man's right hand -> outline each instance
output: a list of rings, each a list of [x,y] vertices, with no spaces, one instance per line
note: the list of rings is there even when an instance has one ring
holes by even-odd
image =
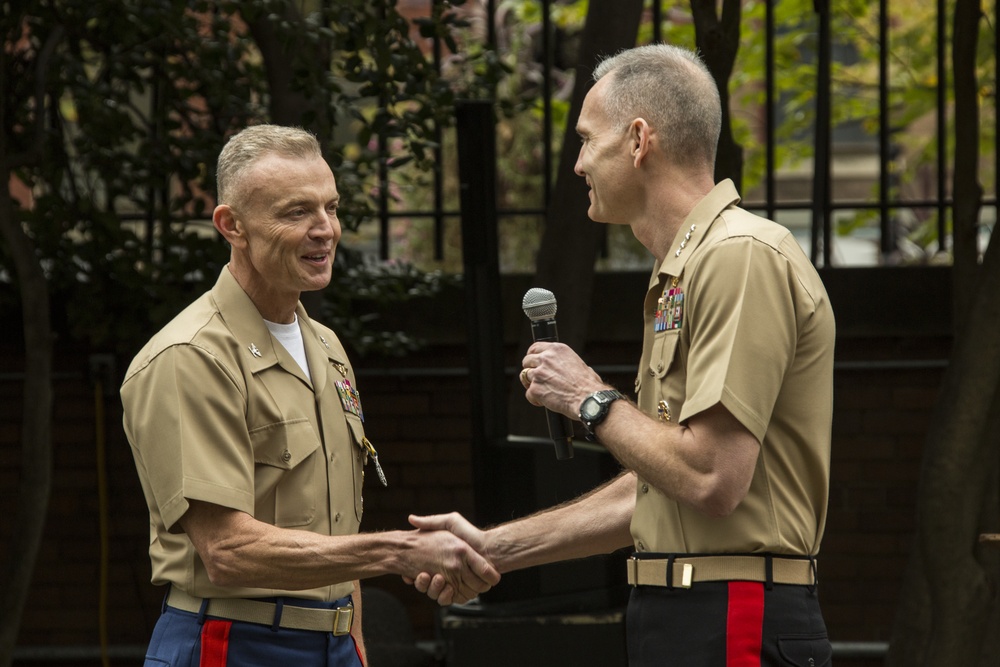
[[[409,522],[423,534],[432,535],[442,532],[446,532],[454,535],[470,547],[483,559],[490,563],[490,556],[486,533],[472,524],[456,511],[446,514],[425,516],[409,515]],[[466,595],[467,590],[457,587],[443,574],[425,570],[412,577],[403,576],[404,581],[443,606],[455,603],[462,604],[475,596]],[[496,573],[496,580],[479,593],[484,592],[499,581],[499,572],[491,565],[491,570]]]
[[[457,513],[427,517],[410,516],[410,522],[419,529],[409,534],[412,544],[406,559],[408,566],[403,578],[443,606],[454,603],[464,603],[487,591],[499,582],[500,574],[483,552],[485,545],[484,534],[469,523]]]

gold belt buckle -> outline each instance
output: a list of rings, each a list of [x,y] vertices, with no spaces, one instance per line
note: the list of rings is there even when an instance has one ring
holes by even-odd
[[[694,567],[692,563],[683,563],[680,587],[685,588],[690,588],[693,582],[693,571]]]
[[[349,634],[352,625],[353,615],[353,606],[337,607],[334,622],[334,626],[332,631],[335,636],[341,636]]]

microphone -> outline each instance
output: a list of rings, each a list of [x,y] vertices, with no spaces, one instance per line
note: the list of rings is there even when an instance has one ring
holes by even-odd
[[[523,297],[522,306],[524,312],[531,322],[533,341],[559,341],[555,318],[557,303],[552,292],[539,288],[530,288]],[[565,460],[573,457],[573,430],[569,419],[559,413],[552,412],[546,409],[546,415],[550,436],[554,443],[556,459]]]

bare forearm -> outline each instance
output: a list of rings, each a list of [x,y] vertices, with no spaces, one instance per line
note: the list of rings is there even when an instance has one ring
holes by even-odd
[[[422,572],[439,573],[452,585],[461,599],[469,599],[478,593],[487,590],[499,580],[499,575],[489,563],[466,543],[448,531],[393,531],[342,536],[328,536],[276,527],[256,520],[248,514],[211,504],[194,501],[180,523],[194,544],[206,567],[210,578],[216,585],[301,590],[388,574],[413,577]]]
[[[232,585],[300,590],[387,574],[404,574],[408,569],[405,563],[406,535],[400,531],[335,537],[323,536],[303,531],[282,529],[257,522],[248,522],[247,529],[208,543],[203,559],[216,572],[209,571],[223,585]]]
[[[593,492],[569,502],[531,516],[495,527],[486,533],[487,555],[501,573],[543,564],[607,553],[632,544],[629,527],[635,504],[635,475],[626,472]]]

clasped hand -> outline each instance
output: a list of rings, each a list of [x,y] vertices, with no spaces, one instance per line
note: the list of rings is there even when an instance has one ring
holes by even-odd
[[[442,606],[465,603],[498,583],[501,575],[489,558],[486,534],[474,526],[457,512],[447,514],[424,516],[410,515],[409,521],[417,530],[415,535],[432,543],[440,544],[439,563],[433,570],[422,569],[412,577],[403,576],[403,580]]]

